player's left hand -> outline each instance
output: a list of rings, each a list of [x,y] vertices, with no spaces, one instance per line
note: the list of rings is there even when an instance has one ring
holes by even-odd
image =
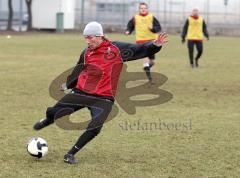
[[[64,91],[67,90],[66,83],[63,83],[60,88],[60,91]]]
[[[161,46],[167,42],[169,42],[167,40],[167,36],[168,36],[166,32],[161,32],[158,36],[156,40],[154,40],[154,45],[159,46]]]

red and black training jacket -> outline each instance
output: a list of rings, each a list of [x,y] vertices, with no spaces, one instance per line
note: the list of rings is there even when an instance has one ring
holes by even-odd
[[[141,59],[145,57],[150,56],[160,51],[161,47],[154,45],[153,42],[149,42],[142,44],[135,44],[120,42],[111,42],[107,40],[104,40],[97,49],[93,49],[87,48],[83,50],[81,54],[78,62],[72,72],[68,77],[66,83],[67,88],[70,89],[74,88],[88,95],[98,96],[103,98],[107,98],[113,101],[116,93],[117,87],[118,82],[122,67],[123,62],[134,60]]]

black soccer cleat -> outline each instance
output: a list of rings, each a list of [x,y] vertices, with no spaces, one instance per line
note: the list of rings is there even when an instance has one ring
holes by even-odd
[[[150,83],[152,80],[151,74],[150,71],[150,67],[144,67],[143,69],[146,73],[146,75],[149,80]]]
[[[41,120],[36,123],[35,124],[33,127],[33,129],[37,131],[40,130],[45,127],[51,124],[52,123],[48,121],[50,120],[44,119]]]
[[[68,154],[64,155],[64,162],[70,164],[76,164],[77,162],[77,161],[74,156],[74,155],[66,153]]]

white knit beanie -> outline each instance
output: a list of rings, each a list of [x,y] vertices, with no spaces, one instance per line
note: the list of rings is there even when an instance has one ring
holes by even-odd
[[[100,23],[93,21],[94,22],[89,22],[85,27],[83,33],[84,36],[88,36],[92,35],[93,36],[104,36],[102,26]]]

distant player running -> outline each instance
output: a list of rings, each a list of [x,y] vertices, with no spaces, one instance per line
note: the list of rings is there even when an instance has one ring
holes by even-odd
[[[144,58],[144,57],[153,55],[158,52],[159,52],[162,46],[166,41],[167,35],[164,33],[160,33],[156,40],[139,45],[120,42],[111,42],[105,38],[103,32],[101,24],[94,22],[89,22],[86,26],[83,32],[84,37],[88,47],[84,50],[82,52],[79,60],[71,75],[67,78],[66,85],[67,89],[72,89],[72,91],[57,102],[53,107],[49,107],[46,112],[46,118],[38,122],[33,126],[34,130],[39,130],[51,124],[56,120],[64,116],[69,115],[85,107],[87,107],[90,111],[92,119],[88,126],[86,131],[81,135],[75,144],[64,157],[64,161],[70,164],[74,164],[77,162],[74,156],[81,149],[99,133],[112,108],[119,78],[123,62]],[[104,105],[105,107],[104,111],[98,107]],[[127,56],[126,51],[132,51]],[[99,123],[96,125],[93,123]]]
[[[148,5],[145,3],[140,3],[139,6],[139,14],[137,14],[128,22],[126,31],[125,32],[126,35],[128,35],[132,33],[135,29],[136,35],[136,43],[138,44],[142,44],[156,39],[157,35],[157,33],[161,31],[161,26],[159,22],[152,14],[148,12]],[[152,77],[150,71],[151,68],[154,64],[155,54],[145,57],[144,59],[143,68],[150,82],[152,82]]]
[[[186,35],[187,35],[188,44],[188,48],[190,64],[192,68],[200,66],[199,65],[199,58],[201,57],[203,50],[203,34],[209,41],[209,35],[208,33],[206,24],[204,20],[200,15],[199,17],[199,12],[198,8],[194,8],[192,11],[192,15],[188,17],[188,18],[185,23],[182,32],[182,44],[183,42],[184,44]],[[198,52],[195,58],[195,61],[194,60],[194,45],[196,45],[197,51]],[[194,63],[194,61],[195,62],[195,66]]]

